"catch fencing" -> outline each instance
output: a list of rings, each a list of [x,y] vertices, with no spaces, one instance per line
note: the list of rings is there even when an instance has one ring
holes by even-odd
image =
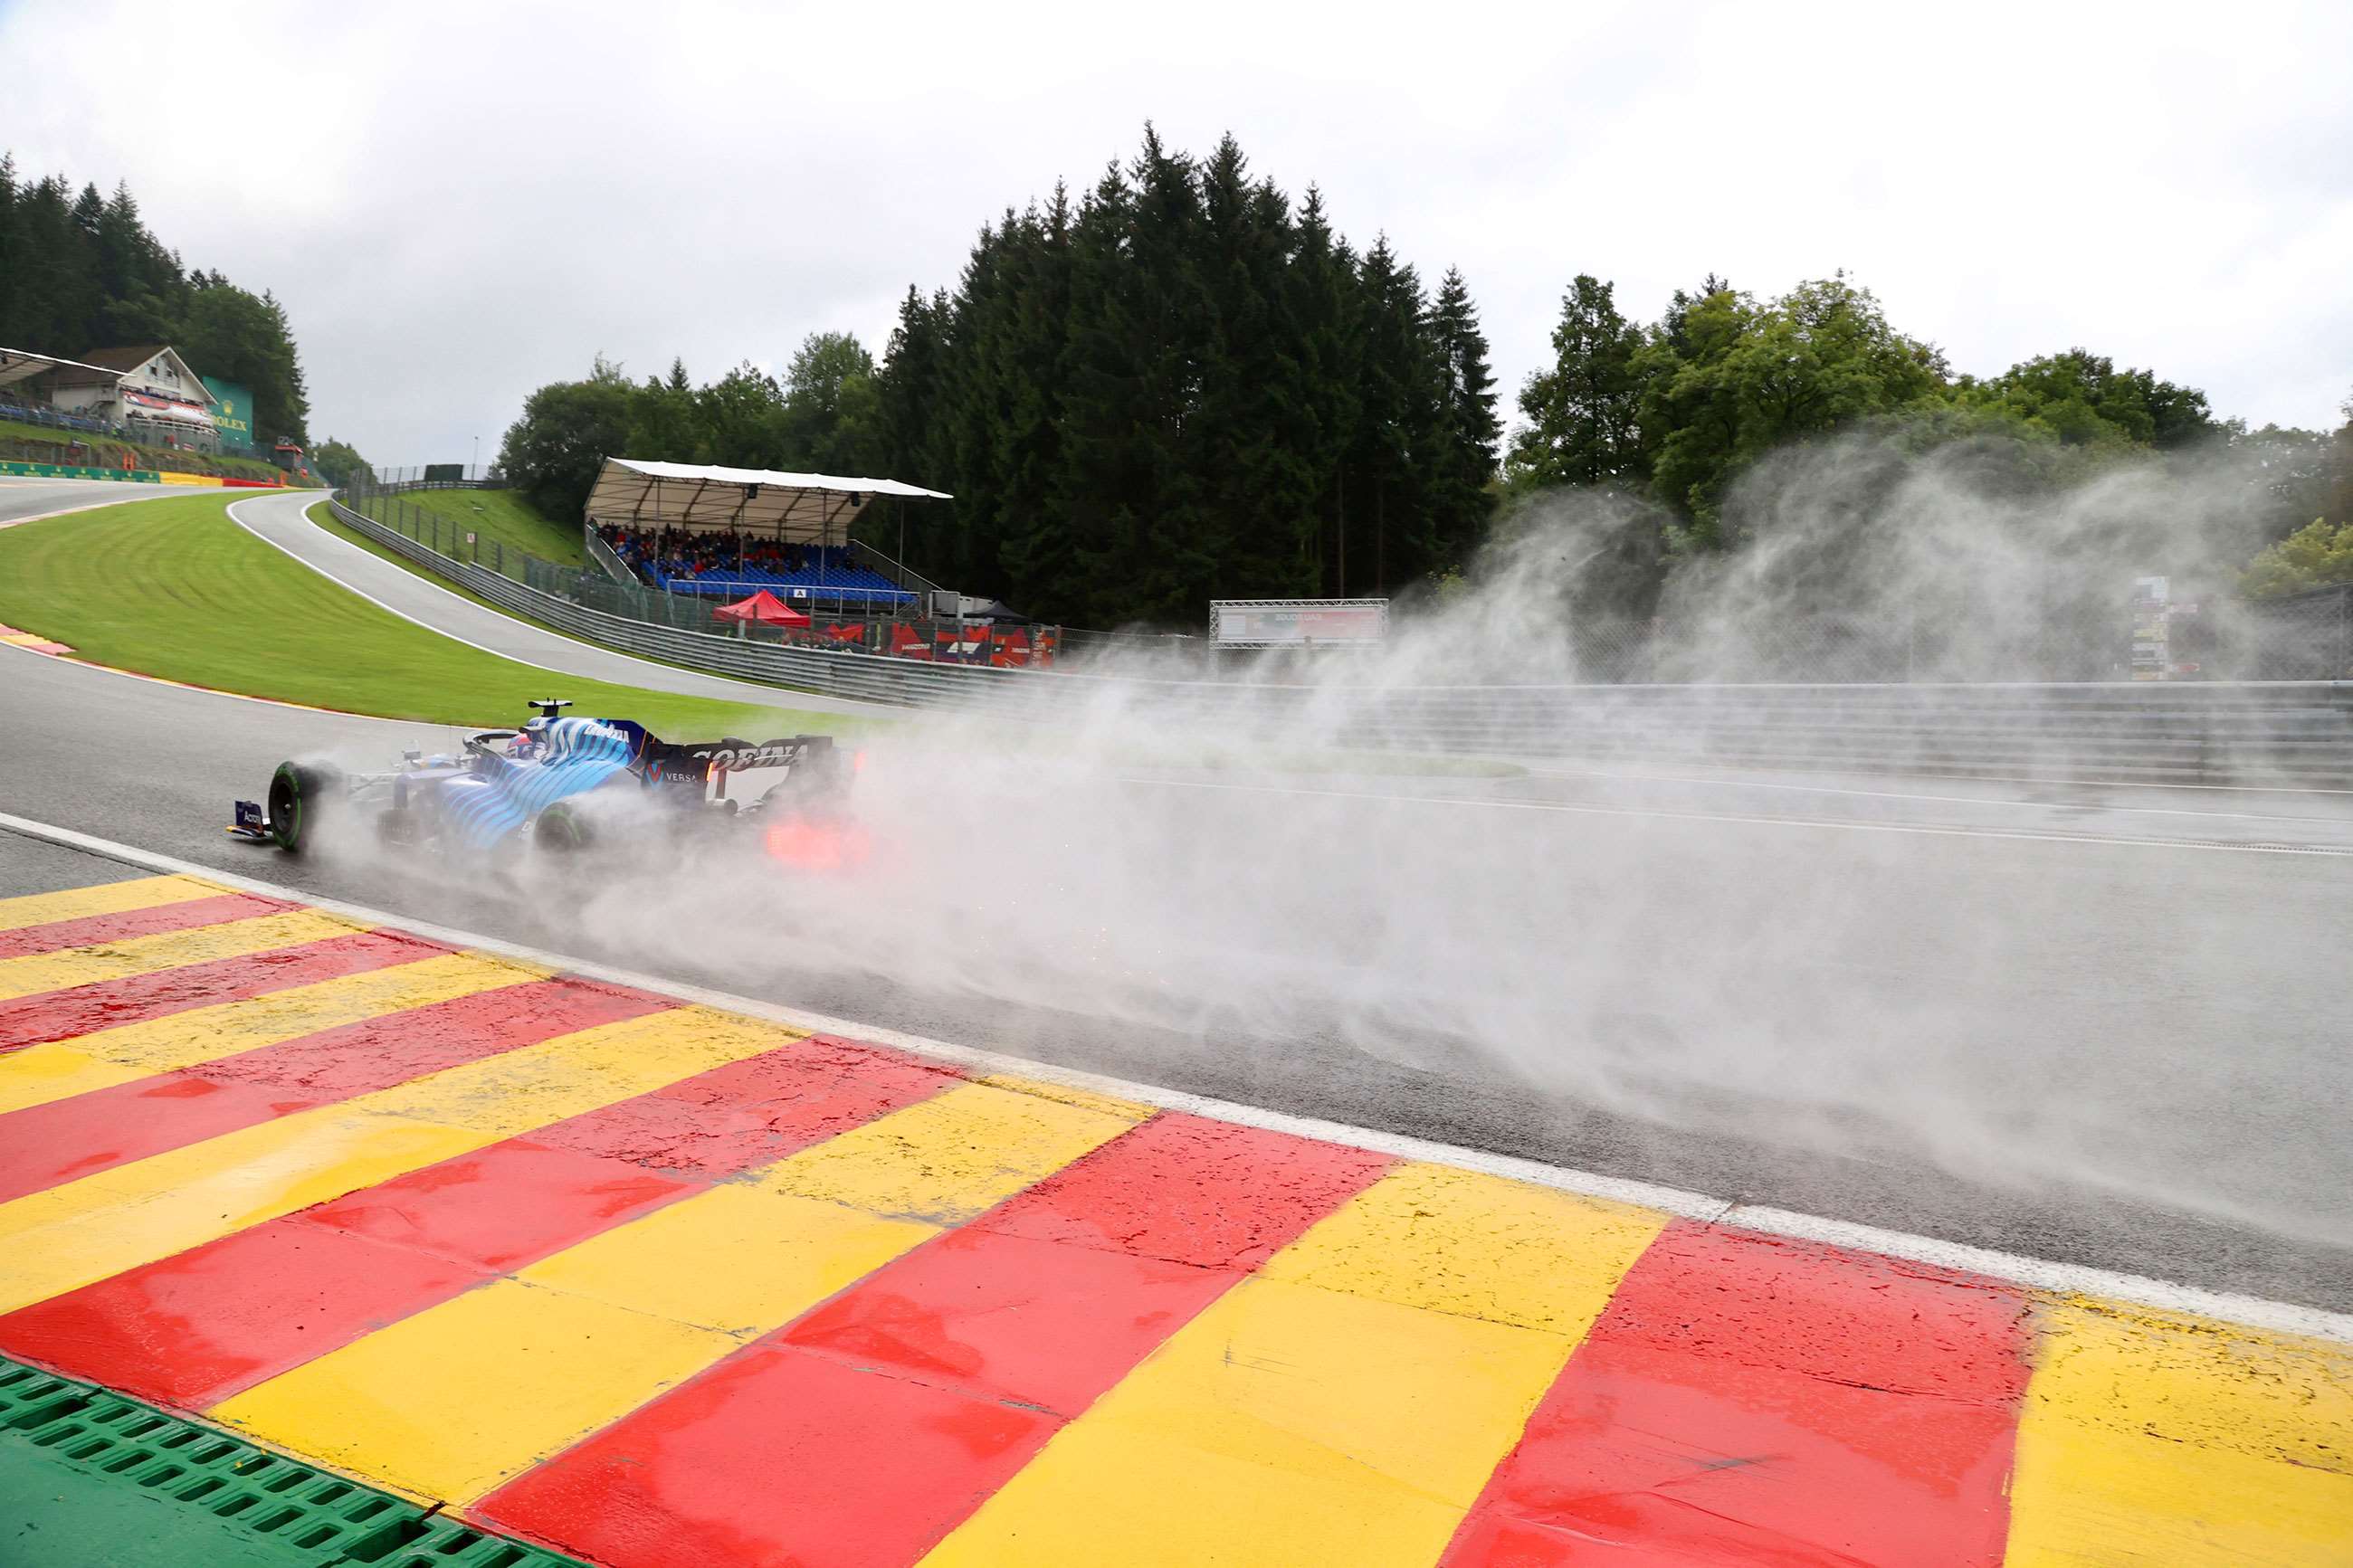
[[[1079,723],[1114,710],[1169,732],[1262,744],[1279,757],[1335,748],[1588,763],[1882,771],[2064,779],[2353,787],[2353,681],[2075,683],[1345,687],[1242,679],[1143,679],[1043,669],[932,664],[840,648],[793,647],[613,614],[559,590],[594,587],[598,579],[575,570],[570,583],[538,586],[450,556],[336,500],[333,510],[346,525],[498,605],[591,642],[747,681],[870,702],[973,713],[1010,722]]]

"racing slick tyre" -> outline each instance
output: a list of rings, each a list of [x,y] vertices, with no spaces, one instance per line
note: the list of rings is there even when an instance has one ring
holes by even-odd
[[[308,764],[289,761],[280,763],[271,778],[267,797],[268,822],[272,841],[284,851],[300,854],[315,844],[322,817],[330,812],[332,799],[343,779],[338,770],[325,764]]]

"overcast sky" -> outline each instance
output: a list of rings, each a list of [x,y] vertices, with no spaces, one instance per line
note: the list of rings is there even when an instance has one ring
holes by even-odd
[[[906,286],[953,284],[978,224],[1133,151],[1148,117],[1174,145],[1205,153],[1225,130],[1287,191],[1320,184],[1337,226],[1362,244],[1382,230],[1429,280],[1457,264],[1471,282],[1507,399],[1544,355],[1565,282],[1580,270],[1617,281],[1620,308],[1644,320],[1711,269],[1760,294],[1843,267],[1879,294],[1895,322],[1981,374],[2076,343],[2207,390],[2219,414],[2333,428],[2353,372],[2353,5],[402,5],[170,7],[87,0],[0,0],[0,139],[26,174],[132,185],[152,226],[185,258],[285,302],[304,356],[315,437],[341,436],[381,465],[490,457],[532,387],[585,372],[598,351],[643,375],[680,354],[701,381],[745,358],[778,369],[810,331],[851,330],[879,353]]]

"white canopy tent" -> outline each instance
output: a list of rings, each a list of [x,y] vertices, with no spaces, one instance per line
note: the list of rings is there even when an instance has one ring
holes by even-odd
[[[120,380],[121,371],[22,350],[0,347],[0,386],[9,385],[56,369],[90,373],[89,379]]]
[[[825,544],[846,542],[851,523],[878,498],[946,500],[946,494],[889,479],[703,466],[608,457],[605,460],[585,509],[588,521],[657,531],[666,529],[699,532],[741,531],[750,536]]]

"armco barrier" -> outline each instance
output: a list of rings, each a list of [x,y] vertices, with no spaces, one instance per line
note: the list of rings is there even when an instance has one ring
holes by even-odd
[[[161,482],[161,473],[155,470],[81,467],[0,459],[0,475],[144,483]]]
[[[1544,760],[1794,769],[1852,770],[2178,783],[2263,783],[2301,786],[2353,787],[2353,681],[1966,685],[1462,686],[1372,689],[1221,681],[1127,679],[1059,671],[934,665],[864,653],[794,647],[674,628],[600,612],[444,555],[334,500],[334,514],[349,527],[499,605],[591,642],[755,682],[861,700],[974,711],[1010,720],[1080,721],[1106,708],[1289,750],[1329,746]]]

